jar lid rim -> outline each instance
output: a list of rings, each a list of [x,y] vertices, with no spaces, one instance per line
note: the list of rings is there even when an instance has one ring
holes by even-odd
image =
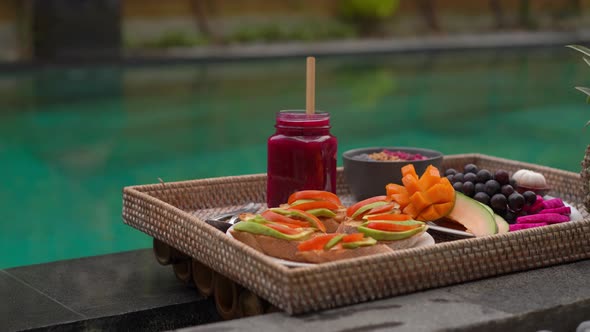
[[[277,113],[277,120],[283,122],[322,122],[330,120],[330,114],[326,112],[317,112],[312,114],[308,114],[302,110],[282,110]]]

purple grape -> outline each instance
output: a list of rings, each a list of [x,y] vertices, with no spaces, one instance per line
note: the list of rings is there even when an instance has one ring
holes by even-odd
[[[517,212],[521,211],[525,204],[525,200],[523,196],[519,193],[515,192],[508,197],[508,205],[510,209]]]
[[[453,168],[448,168],[447,170],[446,168],[444,175],[448,177],[449,175],[453,175],[457,173],[457,171]]]
[[[532,191],[526,191],[522,194],[525,200],[525,204],[527,205],[531,205],[535,203],[537,198],[537,195]]]
[[[466,195],[470,197],[472,197],[475,193],[475,185],[472,183],[474,182],[467,181],[463,183],[462,188],[462,192]],[[468,173],[471,174],[473,173]]]
[[[490,205],[494,210],[505,211],[507,208],[507,197],[502,194],[496,194],[491,197],[490,201]]]
[[[481,183],[485,183],[486,182],[492,178],[492,175],[490,171],[486,169],[482,169],[481,171],[480,169],[476,175],[476,178],[477,182]]]
[[[453,181],[451,181],[455,183],[459,182],[462,183],[464,179],[464,174],[462,173],[457,173],[453,175]]]
[[[498,181],[491,179],[492,180],[488,180],[485,184],[485,191],[490,197],[494,195],[500,191],[500,185],[498,182]]]
[[[473,198],[478,201],[484,204],[488,205],[490,200],[490,199],[489,195],[484,192],[477,192],[474,196]]]
[[[515,192],[514,188],[510,185],[508,184],[501,186],[501,193],[507,197],[508,197],[513,193]]]
[[[517,216],[519,216],[515,212],[508,210],[504,216],[503,216],[506,221],[510,224],[514,224],[516,221]]]
[[[475,193],[481,192],[485,192],[485,184],[483,183],[475,183]]]
[[[511,177],[509,181],[509,184],[514,188],[518,187],[517,186],[517,183],[515,179]]]
[[[478,167],[474,164],[466,164],[464,167],[464,173],[471,173],[476,174],[478,171]]]
[[[465,173],[464,176],[464,182],[471,182],[475,183],[476,181],[476,174],[472,173]]]
[[[507,171],[500,169],[501,170],[497,170],[494,175],[494,179],[501,185],[504,185],[509,184],[509,178],[510,180],[509,174]]]

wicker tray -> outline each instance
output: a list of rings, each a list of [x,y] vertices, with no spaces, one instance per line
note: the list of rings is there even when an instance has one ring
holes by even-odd
[[[542,172],[552,189],[551,195],[560,197],[577,208],[584,217],[583,221],[566,223],[485,237],[440,243],[434,246],[401,250],[387,254],[298,268],[289,268],[277,263],[270,258],[229,237],[202,221],[209,216],[235,208],[249,202],[265,202],[266,178],[265,174],[207,179],[171,183],[125,187],[123,193],[123,218],[125,223],[178,249],[246,287],[271,303],[291,314],[307,312],[371,300],[503,274],[590,258],[590,219],[582,204],[581,181],[578,174],[541,166],[476,154],[445,156],[442,166],[458,168],[469,162],[491,170],[501,168],[513,172],[523,167]],[[343,181],[342,169],[338,169],[338,193],[345,199],[350,199],[349,190]]]

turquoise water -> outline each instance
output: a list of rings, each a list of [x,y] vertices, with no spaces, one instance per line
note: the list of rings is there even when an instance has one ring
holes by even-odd
[[[128,185],[157,182],[158,177],[168,181],[265,172],[266,138],[272,133],[275,110],[304,108],[304,58],[294,59],[124,67],[105,66],[43,69],[0,73],[0,234],[0,268],[149,247],[152,243],[148,237],[123,224],[121,218],[121,188]],[[448,154],[476,152],[541,164],[577,172],[590,134],[583,126],[590,117],[590,107],[584,103],[584,97],[571,87],[589,83],[590,71],[574,51],[544,49],[523,51],[473,52],[317,58],[317,108],[332,112],[333,132],[338,138],[340,152],[353,148],[378,145],[409,145],[436,149]]]

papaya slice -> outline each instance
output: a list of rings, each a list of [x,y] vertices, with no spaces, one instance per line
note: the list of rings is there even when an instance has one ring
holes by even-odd
[[[387,196],[394,202],[398,203],[403,213],[409,215],[414,219],[422,221],[436,220],[448,215],[454,206],[455,198],[455,191],[448,179],[440,176],[440,172],[435,166],[429,165],[420,177],[417,176],[414,166],[410,164],[402,167],[402,181],[403,185],[395,184],[389,184],[386,186]]]
[[[403,177],[409,175],[417,179],[418,179],[418,176],[415,170],[415,168],[413,164],[410,164],[406,165],[401,168],[402,176]]]
[[[454,206],[454,202],[448,202],[446,203],[441,203],[433,205],[437,213],[442,217],[447,216],[453,208]]]
[[[391,183],[387,185],[386,186],[386,192],[387,196],[391,196],[393,194],[407,194],[407,192],[406,188],[402,185]]]
[[[410,200],[418,213],[419,213],[423,210],[432,205],[432,203],[423,192],[418,191],[413,194],[410,198]]]
[[[414,219],[416,215],[417,217],[419,213],[419,212],[413,204],[414,203],[410,203],[403,209],[403,213],[412,216]]]
[[[411,196],[416,192],[421,191],[421,189],[419,185],[418,178],[416,178],[410,175],[407,175],[402,178],[402,182],[404,185],[406,189],[409,196]]]
[[[419,180],[419,184],[422,190],[426,190],[439,183],[440,179],[440,174],[438,170],[434,166],[430,165],[429,165]]]
[[[437,183],[431,187],[426,190],[426,194],[430,200],[433,204],[449,202],[449,201],[453,200],[453,196],[455,195],[454,189],[452,186],[448,186],[441,183]]]
[[[437,211],[436,210],[435,205],[430,205],[420,213],[417,217],[418,220],[434,220],[439,219],[439,215]]]
[[[402,210],[410,203],[410,199],[407,193],[406,191],[405,193],[395,194],[390,195],[391,200],[398,203],[400,207],[401,211]]]

